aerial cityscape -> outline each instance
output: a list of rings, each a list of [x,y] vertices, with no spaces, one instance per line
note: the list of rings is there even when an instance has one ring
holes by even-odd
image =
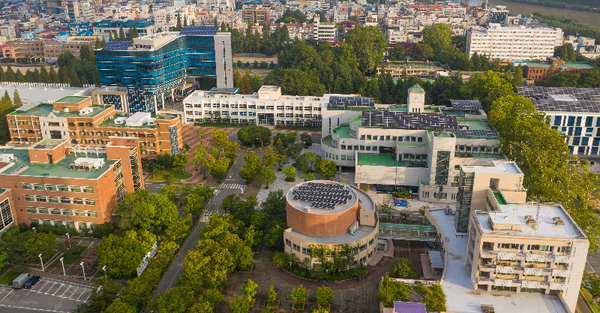
[[[0,313],[69,312],[81,313],[194,312],[424,313],[428,312],[481,313],[509,312],[600,313],[600,41],[600,3],[596,0],[343,1],[135,0],[14,0],[0,3]]]

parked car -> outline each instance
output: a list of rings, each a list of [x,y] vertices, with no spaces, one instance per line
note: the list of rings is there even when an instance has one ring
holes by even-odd
[[[24,284],[30,279],[30,274],[26,273],[21,273],[17,278],[13,280],[13,288],[18,289],[23,288]]]
[[[33,276],[25,283],[24,288],[29,289],[30,289],[40,280],[40,276]]]

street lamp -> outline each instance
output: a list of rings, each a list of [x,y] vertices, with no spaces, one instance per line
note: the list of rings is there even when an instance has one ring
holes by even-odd
[[[83,260],[80,264],[82,268],[84,279],[85,281],[86,279],[86,277],[84,267],[84,263]]]
[[[60,261],[62,265],[63,271],[63,275],[66,276],[66,274],[64,264],[64,257],[62,257],[61,256]]]
[[[36,227],[33,227],[31,228],[35,231],[33,232],[37,232],[36,229]]]
[[[102,269],[102,270],[104,273],[105,275],[105,279],[107,277],[106,270],[106,265],[104,265]]]
[[[70,236],[69,233],[66,233],[67,239],[70,240]]]
[[[42,271],[46,271],[45,270],[43,262],[42,255],[41,252],[38,256],[40,259],[42,267]]]

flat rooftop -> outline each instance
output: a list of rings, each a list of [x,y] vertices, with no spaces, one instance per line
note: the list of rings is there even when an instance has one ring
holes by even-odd
[[[295,208],[302,211],[306,211],[307,208],[309,208],[311,214],[327,215],[332,214],[337,214],[347,210],[354,205],[355,205],[358,200],[358,195],[356,194],[356,190],[346,185],[331,181],[316,180],[310,182],[299,184],[293,187],[287,192],[286,196],[287,202]],[[300,187],[308,185],[310,183],[314,183],[326,185],[338,185],[343,186],[345,190],[348,190],[351,197],[345,204],[341,204],[335,205],[335,209],[327,209],[315,208],[311,206],[312,201],[301,201],[295,200],[293,195],[294,191],[298,191]]]
[[[333,130],[333,132],[337,134],[340,138],[356,138],[350,134],[351,130],[349,125],[345,124],[343,124]]]
[[[32,147],[29,148],[36,149],[40,149],[51,150],[55,148],[64,142],[64,140],[60,139],[44,139],[40,141],[30,146]]]
[[[481,304],[492,304],[497,312],[525,312],[548,313],[569,313],[557,295],[542,295],[538,293],[494,291],[474,291],[470,278],[471,269],[466,263],[468,240],[467,236],[455,237],[454,221],[455,215],[447,215],[445,210],[430,210],[431,216],[435,221],[444,240],[444,245],[447,252],[446,267],[442,283],[442,287],[446,295],[448,312],[475,313],[481,313]]]
[[[562,238],[585,239],[586,237],[579,227],[575,223],[563,207],[557,204],[548,204],[526,203],[524,204],[514,204],[500,205],[500,211],[490,212],[478,212],[476,216],[478,224],[484,234],[506,235],[513,236],[524,236],[550,238]],[[509,225],[518,223],[522,226],[520,231],[502,231],[498,230],[494,231],[488,222],[489,218],[502,224],[502,221],[510,221]],[[526,215],[534,217],[538,216],[537,221],[537,228],[532,224],[526,224]],[[564,225],[556,225],[554,218],[559,217],[564,223]]]
[[[7,115],[18,116],[28,116],[47,117],[51,113],[58,117],[94,117],[110,108],[110,106],[92,105],[92,112],[84,115],[80,115],[76,112],[53,111],[53,105],[49,104],[40,104],[25,111],[21,111],[17,110]],[[81,98],[86,98],[85,96]]]
[[[86,88],[70,87],[45,87],[23,86],[15,86],[8,85],[4,86],[0,86],[0,94],[4,94],[6,90],[12,99],[14,95],[14,89],[16,88],[22,100],[26,100],[29,104],[52,103],[61,98],[82,92]]]
[[[66,96],[54,102],[65,103],[78,103],[87,99],[89,97],[81,96]]]
[[[502,161],[495,161],[493,166],[461,166],[464,172],[483,173],[487,173],[510,174],[523,174],[519,167],[517,166],[515,162],[509,161],[504,162]]]
[[[79,154],[70,154],[61,160],[53,164],[41,164],[31,163],[29,157],[28,149],[2,149],[1,153],[14,155],[16,159],[13,165],[0,169],[0,175],[11,175],[10,173],[23,165],[29,166],[26,170],[17,175],[20,176],[39,176],[65,178],[92,179],[96,179],[105,173],[116,161],[112,160],[105,160],[104,164],[100,169],[88,171],[78,171],[70,169],[70,165],[78,158],[86,156],[85,153]],[[96,154],[89,154],[89,152],[87,157],[94,156]],[[104,158],[107,156],[100,154],[99,157]]]
[[[372,166],[401,167],[413,166],[418,167],[427,167],[427,163],[426,160],[422,161],[412,161],[408,163],[401,160],[395,161],[395,156],[391,154],[380,153],[378,154],[362,153],[358,153],[358,165]],[[412,145],[412,143],[408,145]]]

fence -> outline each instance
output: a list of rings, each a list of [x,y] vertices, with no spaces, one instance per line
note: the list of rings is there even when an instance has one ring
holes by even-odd
[[[70,83],[50,83],[30,82],[0,82],[0,86],[10,86],[31,87],[42,87],[63,88],[69,88],[71,87]],[[84,88],[94,87],[96,85],[92,84],[84,84],[83,87]]]

